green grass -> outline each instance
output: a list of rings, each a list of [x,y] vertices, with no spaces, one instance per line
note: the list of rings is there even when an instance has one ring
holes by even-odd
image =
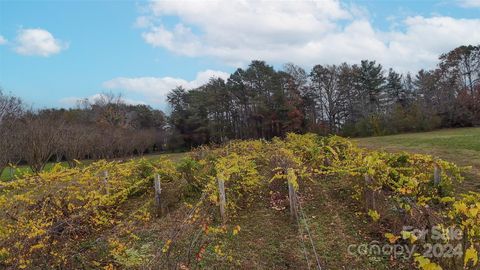
[[[167,158],[175,162],[177,162],[181,160],[186,154],[186,152],[182,152],[180,153],[171,153],[157,154],[147,155],[143,157],[147,159],[147,160],[151,160],[163,157]]]
[[[21,175],[32,172],[29,166],[19,166],[15,168],[13,168],[7,167],[3,172],[0,178],[1,181],[6,181]],[[47,163],[45,166],[44,170],[48,171],[49,170],[56,164],[54,163]],[[67,166],[69,165],[65,162],[61,162],[62,166],[68,167]]]
[[[480,191],[480,128],[460,128],[456,129],[447,129],[429,132],[419,133],[412,133],[395,135],[378,137],[372,137],[355,139],[359,146],[372,149],[396,152],[401,151],[428,154],[453,162],[461,166],[471,166],[472,168],[466,174],[466,181],[459,187],[461,191],[470,191],[468,190]]]
[[[20,176],[26,173],[31,173],[30,167],[26,166],[19,166],[15,168],[6,168],[0,176],[0,181],[7,181],[18,176]],[[185,153],[167,153],[163,154],[153,154],[144,156],[147,160],[151,160],[163,157],[170,159],[175,162],[179,161],[181,159],[185,156]],[[56,163],[46,163],[44,170],[49,171]],[[83,165],[87,165],[93,162],[92,160],[85,160],[81,162]],[[68,164],[65,162],[61,162],[62,166],[68,167]],[[141,157],[135,157],[136,160]]]

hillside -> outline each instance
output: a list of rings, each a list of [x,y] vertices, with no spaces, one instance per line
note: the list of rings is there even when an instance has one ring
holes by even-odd
[[[441,269],[456,269],[465,263],[467,269],[475,269],[476,265],[480,206],[478,193],[454,197],[455,188],[462,179],[459,168],[451,163],[424,155],[367,151],[357,148],[348,140],[338,137],[323,138],[312,134],[302,135],[289,134],[285,140],[275,139],[271,142],[261,140],[237,141],[215,148],[201,147],[174,162],[166,158],[135,159],[127,162],[111,161],[98,161],[88,165],[67,168],[59,164],[40,174],[26,174],[12,181],[0,183],[0,207],[5,210],[0,215],[0,265],[5,268],[134,269],[228,269],[241,267],[245,269]],[[468,236],[441,241],[433,237],[417,237],[404,225],[432,230],[438,227],[473,231]],[[442,248],[442,256],[429,257],[427,243]],[[403,252],[416,248],[416,254],[388,251],[377,248],[402,247]],[[443,256],[446,246],[456,246],[453,258]],[[161,181],[161,194],[154,186],[154,181]]]

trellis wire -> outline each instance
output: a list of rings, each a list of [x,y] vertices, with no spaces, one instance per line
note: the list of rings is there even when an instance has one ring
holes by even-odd
[[[171,239],[172,243],[169,248],[167,256],[168,258],[171,248],[172,244],[173,245],[173,240],[176,239],[179,234],[182,230],[186,223],[193,215],[205,197],[207,193],[203,192],[200,198],[196,204],[195,205],[187,214],[185,218],[178,226],[174,227],[174,228],[170,234],[169,241]],[[164,265],[165,261],[160,265],[160,269],[162,269],[163,265]],[[152,259],[149,263],[150,266],[153,262],[153,260]]]
[[[322,268],[321,266],[319,257],[315,247],[314,243],[305,214],[301,206],[298,196],[295,191],[294,196],[296,202],[295,206],[297,206],[303,221],[303,225],[304,225],[314,254],[318,270],[321,270]],[[298,213],[296,217],[297,218],[297,222],[301,222],[299,220]],[[303,240],[303,233],[302,235],[302,242]]]

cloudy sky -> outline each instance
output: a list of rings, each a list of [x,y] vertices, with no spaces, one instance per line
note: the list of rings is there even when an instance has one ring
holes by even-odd
[[[164,1],[149,2],[139,1],[8,1],[0,1],[0,87],[5,91],[21,97],[35,107],[71,107],[78,98],[93,97],[103,92],[121,93],[127,102],[149,104],[156,108],[166,109],[165,94],[178,84],[190,89],[200,85],[212,77],[226,77],[238,67],[244,67],[253,59],[264,60],[278,68],[289,61],[309,69],[315,64],[357,63],[363,59],[371,59],[402,72],[415,72],[420,69],[434,67],[439,54],[462,44],[480,44],[480,0],[422,1],[394,1],[390,0],[352,1],[321,0],[297,1],[252,0]]]

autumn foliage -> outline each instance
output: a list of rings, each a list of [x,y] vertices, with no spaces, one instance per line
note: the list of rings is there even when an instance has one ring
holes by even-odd
[[[189,263],[204,263],[215,258],[231,263],[233,257],[217,239],[232,238],[242,230],[235,222],[239,211],[249,209],[260,196],[268,196],[274,192],[286,195],[286,183],[290,181],[297,190],[319,181],[327,181],[332,177],[341,178],[355,186],[356,193],[354,197],[363,211],[362,217],[371,220],[386,242],[433,243],[431,239],[415,239],[410,232],[402,230],[402,223],[429,228],[433,226],[460,228],[465,234],[461,241],[463,257],[454,259],[426,258],[418,254],[410,263],[424,269],[452,269],[457,264],[473,270],[477,265],[480,236],[480,193],[456,195],[454,186],[462,180],[461,169],[451,163],[426,155],[399,153],[392,154],[361,149],[348,140],[337,136],[321,137],[313,134],[299,135],[290,133],[283,139],[234,141],[218,146],[197,148],[177,164],[167,160],[134,160],[126,162],[99,161],[87,166],[68,168],[57,166],[50,171],[25,176],[0,185],[0,264],[5,267],[28,268],[35,266],[62,267],[78,267],[77,256],[84,252],[81,243],[98,237],[115,227],[115,233],[109,232],[107,258],[83,262],[92,267],[117,268],[164,267],[187,267]],[[153,174],[160,174],[166,192],[176,189],[174,195],[186,204],[184,221],[173,226],[171,232],[158,247],[140,243],[137,235],[132,232],[136,227],[153,223]],[[225,225],[221,223],[218,214],[218,179],[225,181],[228,219]],[[128,205],[140,198],[145,205],[132,210]],[[456,244],[459,240],[447,238],[447,243]],[[441,178],[437,184],[434,180],[435,174]]]

